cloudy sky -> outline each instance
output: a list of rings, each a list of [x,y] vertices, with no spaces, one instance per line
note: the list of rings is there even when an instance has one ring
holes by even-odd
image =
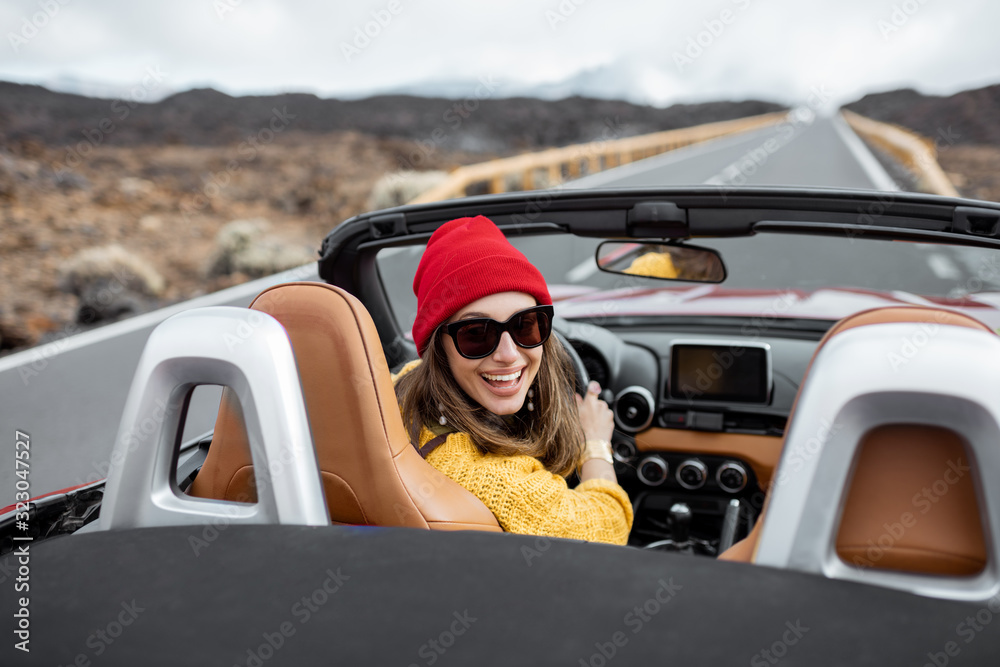
[[[755,98],[790,103],[805,100],[817,86],[841,103],[865,94],[907,86],[927,93],[946,94],[1000,82],[1000,4],[994,0],[841,0],[837,2],[808,2],[801,0],[708,0],[696,3],[656,0],[506,0],[499,2],[428,0],[176,0],[155,3],[130,0],[3,0],[0,12],[5,44],[0,44],[0,79],[114,96],[140,85],[151,99],[190,88],[210,86],[234,95],[288,91],[312,92],[325,97],[355,97],[396,90],[458,96],[472,94],[478,82],[490,82],[493,96],[528,94],[555,97],[578,93],[660,105],[707,100]],[[149,71],[160,73],[152,86]]]

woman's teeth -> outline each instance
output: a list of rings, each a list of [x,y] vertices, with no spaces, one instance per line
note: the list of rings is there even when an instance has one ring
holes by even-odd
[[[505,382],[518,379],[520,376],[522,371],[520,370],[514,373],[505,375],[481,374],[484,378],[490,381],[494,381]]]

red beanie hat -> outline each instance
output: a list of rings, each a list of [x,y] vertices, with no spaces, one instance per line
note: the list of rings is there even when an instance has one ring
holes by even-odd
[[[552,301],[542,274],[521,252],[514,248],[492,221],[483,216],[451,220],[436,230],[429,240],[415,275],[413,287],[418,303],[417,314],[412,330],[413,339],[421,356],[434,329],[466,305],[488,295],[509,291],[526,293],[534,296],[539,305],[550,305]]]

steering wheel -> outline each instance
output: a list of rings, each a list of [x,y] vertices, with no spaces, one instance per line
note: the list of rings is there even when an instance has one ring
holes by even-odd
[[[589,384],[589,375],[581,358],[565,336],[557,330],[553,329],[553,333],[562,345],[570,359],[574,371],[575,379],[575,390],[581,396],[586,397],[587,388]]]

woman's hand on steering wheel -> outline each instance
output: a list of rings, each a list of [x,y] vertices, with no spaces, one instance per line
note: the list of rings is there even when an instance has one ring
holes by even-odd
[[[581,422],[586,440],[605,440],[610,442],[614,428],[614,421],[613,414],[607,403],[599,398],[601,387],[596,381],[590,381],[587,390],[586,396],[582,397],[577,393],[576,398]]]

